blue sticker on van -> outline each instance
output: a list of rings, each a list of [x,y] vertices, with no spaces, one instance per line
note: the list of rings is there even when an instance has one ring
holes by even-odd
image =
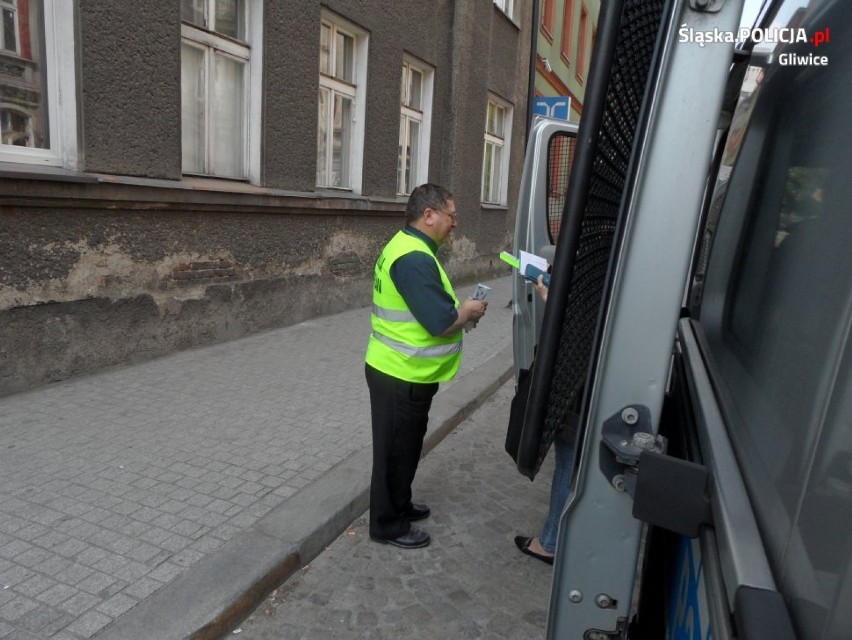
[[[681,537],[677,554],[676,571],[670,596],[668,620],[666,637],[670,640],[712,640],[713,634],[709,624],[705,586],[703,582],[703,565],[698,540]]]

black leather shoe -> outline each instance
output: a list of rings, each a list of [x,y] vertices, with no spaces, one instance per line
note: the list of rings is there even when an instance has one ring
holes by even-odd
[[[371,537],[372,540],[381,544],[388,544],[406,549],[412,549],[425,547],[429,545],[431,540],[429,534],[422,530],[412,526],[408,533],[393,539],[380,539]]]
[[[405,517],[410,521],[416,521],[424,519],[430,516],[431,512],[430,508],[425,505],[421,505],[412,503],[411,508],[405,512]]]

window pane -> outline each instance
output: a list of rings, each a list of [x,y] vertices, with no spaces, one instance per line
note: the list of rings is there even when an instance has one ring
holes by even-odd
[[[502,107],[495,106],[494,113],[494,128],[492,132],[495,136],[504,137],[504,117],[505,111]]]
[[[335,67],[334,76],[348,82],[354,82],[354,39],[347,35],[337,32],[335,40]]]
[[[485,144],[483,166],[482,195],[482,200],[485,202],[490,202],[492,179],[493,144],[486,142]]]
[[[502,162],[503,148],[500,146],[494,145],[493,155],[494,159],[491,180],[491,193],[490,202],[497,203],[501,203],[500,186],[502,171]]]
[[[409,106],[415,109],[421,110],[422,90],[422,75],[417,69],[411,68],[411,74],[409,98]]]
[[[329,66],[330,56],[330,51],[331,29],[328,25],[322,23],[321,28],[320,59],[320,72],[330,76],[331,70]]]
[[[207,0],[181,0],[181,18],[182,20],[200,27],[205,27],[204,8]]]
[[[245,8],[243,0],[216,0],[215,12],[215,31],[234,38],[245,41]]]
[[[318,118],[317,141],[317,175],[316,182],[318,186],[328,186],[328,148],[329,112],[329,104],[330,92],[326,89],[320,88],[318,100]]]
[[[190,46],[184,43],[181,49],[182,144],[182,171],[189,173],[204,173],[204,107],[206,90],[204,79],[204,55],[202,50]]]
[[[419,166],[418,162],[420,146],[420,123],[412,120],[409,124],[409,167],[408,172],[409,180],[408,187],[409,193],[416,186],[415,182],[418,180]]]
[[[344,96],[335,95],[334,106],[334,124],[332,146],[332,163],[331,186],[346,188],[350,186],[350,151],[352,128],[352,100]]]
[[[30,119],[24,114],[20,112],[7,109],[0,109],[0,131],[2,131],[2,144],[21,146],[30,146],[29,143],[32,137],[31,132]]]
[[[245,64],[221,55],[214,55],[214,71],[212,83],[211,125],[212,173],[216,175],[240,178],[244,177],[243,161],[244,155],[243,141],[244,121],[243,107],[244,97],[244,87],[243,83]]]
[[[398,164],[397,187],[397,193],[402,194],[408,194],[408,177],[407,179],[408,156],[407,133],[407,118],[401,115],[400,122],[400,127],[398,145]]]
[[[407,87],[408,83],[407,79],[408,75],[408,66],[403,63],[401,79],[400,98],[402,105],[408,105]]]
[[[43,42],[44,26],[39,8],[41,3],[31,2],[29,11],[18,16],[19,22],[17,29],[27,37],[19,39],[15,24],[15,12],[3,9],[3,36],[6,48],[14,51],[20,43],[21,50],[16,56],[4,58],[0,71],[0,104],[2,108],[2,144],[48,149],[50,145],[48,122],[48,99],[46,87],[47,80],[43,63]]]
[[[17,35],[15,29],[15,22],[14,11],[4,8],[2,12],[3,28],[3,49],[14,52],[17,51]]]
[[[494,134],[495,132],[496,104],[489,102],[487,108],[486,131],[487,133]]]

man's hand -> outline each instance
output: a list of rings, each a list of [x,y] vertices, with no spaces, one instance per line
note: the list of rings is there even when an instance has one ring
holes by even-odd
[[[464,321],[471,320],[475,322],[482,318],[486,311],[488,303],[482,300],[476,300],[469,298],[462,302],[459,311],[459,316],[464,317]]]
[[[461,330],[468,322],[472,322],[474,326],[484,315],[488,304],[486,301],[469,298],[461,303],[457,310],[457,320],[440,335],[445,336],[449,336]]]

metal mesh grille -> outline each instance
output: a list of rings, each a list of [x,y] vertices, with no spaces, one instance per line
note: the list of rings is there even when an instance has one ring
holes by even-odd
[[[574,154],[576,145],[576,138],[563,132],[553,134],[548,145],[547,201],[547,214],[548,228],[551,244],[555,244],[560,231],[567,192],[568,181],[573,163]]]
[[[543,459],[560,425],[566,424],[583,386],[594,342],[597,322],[604,294],[606,276],[614,242],[620,204],[627,177],[628,168],[656,40],[665,3],[661,1],[627,0],[624,5],[620,29],[605,99],[601,128],[594,153],[593,168],[588,194],[582,216],[580,238],[565,311],[539,451],[539,465]]]

